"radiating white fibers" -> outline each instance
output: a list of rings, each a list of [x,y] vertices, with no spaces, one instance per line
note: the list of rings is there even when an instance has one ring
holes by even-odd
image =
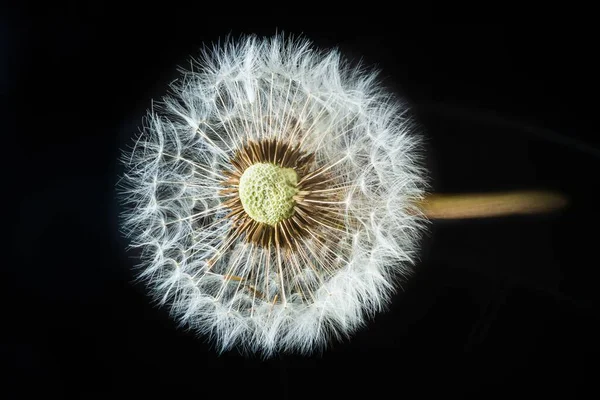
[[[384,309],[399,280],[407,276],[415,263],[419,241],[425,222],[414,202],[423,197],[426,186],[419,139],[405,103],[385,91],[378,82],[376,72],[348,64],[337,50],[322,52],[307,40],[278,36],[266,39],[251,36],[226,42],[202,53],[172,86],[172,92],[148,113],[142,133],[123,157],[126,171],[119,189],[124,210],[121,225],[133,248],[140,248],[139,278],[144,280],[157,300],[168,306],[175,318],[201,335],[209,335],[220,352],[234,347],[268,356],[280,351],[308,353],[325,347],[332,338],[347,337],[375,313]],[[240,228],[240,221],[231,216],[236,194],[235,165],[235,156],[246,146],[249,150],[239,158],[247,161],[255,149],[264,149],[265,162],[283,163],[282,158],[293,158],[294,151],[312,156],[303,170],[305,189],[299,189],[294,217],[271,229],[245,218],[251,228]],[[265,232],[265,240],[251,239],[256,232]]]

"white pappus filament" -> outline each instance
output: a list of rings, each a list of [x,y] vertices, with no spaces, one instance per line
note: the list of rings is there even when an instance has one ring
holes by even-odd
[[[307,40],[277,36],[265,39],[250,36],[207,50],[172,85],[172,92],[148,113],[145,126],[135,145],[123,155],[126,170],[119,193],[126,207],[122,218],[124,231],[141,255],[139,274],[159,302],[168,306],[176,320],[200,334],[210,336],[220,352],[234,346],[268,356],[280,351],[308,353],[324,347],[333,338],[346,337],[387,304],[399,278],[406,277],[414,263],[419,240],[425,220],[414,203],[422,198],[426,187],[419,140],[405,104],[383,90],[374,72],[349,65],[336,50],[320,52]]]

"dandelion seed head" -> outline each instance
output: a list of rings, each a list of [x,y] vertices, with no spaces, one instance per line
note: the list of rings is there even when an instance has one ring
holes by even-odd
[[[419,137],[405,103],[382,88],[375,72],[349,64],[337,50],[321,51],[306,40],[279,36],[263,39],[253,36],[226,42],[202,53],[172,86],[172,92],[148,112],[142,133],[123,157],[126,172],[120,192],[124,205],[123,230],[140,253],[139,275],[159,303],[165,305],[182,325],[210,338],[220,352],[235,347],[269,356],[281,351],[308,353],[324,348],[331,341],[349,336],[377,312],[384,310],[399,280],[408,276],[417,258],[418,244],[425,222],[416,205],[426,187]]]

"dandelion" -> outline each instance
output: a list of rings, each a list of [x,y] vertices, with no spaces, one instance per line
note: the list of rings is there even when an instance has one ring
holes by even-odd
[[[202,335],[209,336],[220,352],[236,346],[244,350],[269,355],[282,351],[308,353],[326,346],[331,340],[349,336],[377,312],[384,310],[399,281],[408,276],[416,259],[419,239],[426,221],[416,204],[423,198],[426,177],[421,164],[421,146],[406,104],[381,88],[376,72],[348,64],[336,50],[321,52],[305,39],[291,39],[278,36],[268,39],[248,37],[209,49],[172,85],[172,93],[148,113],[144,129],[132,149],[123,158],[126,168],[121,194],[127,206],[122,225],[133,246],[141,250],[140,276],[160,303],[168,306],[176,320]]]

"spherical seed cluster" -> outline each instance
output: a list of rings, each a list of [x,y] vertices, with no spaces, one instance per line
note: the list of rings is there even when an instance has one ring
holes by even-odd
[[[278,351],[311,352],[326,345],[333,338],[346,337],[387,304],[398,278],[408,275],[414,262],[424,221],[415,203],[423,196],[425,174],[420,164],[420,146],[405,104],[382,90],[373,72],[347,64],[337,51],[321,52],[305,40],[287,40],[280,36],[269,39],[252,37],[224,43],[208,52],[173,84],[173,93],[149,112],[143,132],[123,159],[127,168],[121,193],[127,208],[123,216],[123,227],[133,246],[142,250],[138,276],[146,281],[152,293],[182,323],[201,334],[209,336],[221,351],[235,346],[269,356]],[[289,168],[297,175],[292,210],[288,213],[291,191],[274,195],[275,203],[265,206],[256,195],[260,192],[280,193],[273,187],[294,179]],[[263,170],[262,164],[276,165]]]
[[[294,169],[290,168],[282,168],[273,164],[267,163],[258,163],[252,165],[245,170],[240,178],[239,187],[239,196],[245,212],[255,221],[273,226],[279,222],[290,217],[293,213],[293,209],[295,204],[294,197],[298,191],[297,186],[298,176]]]

